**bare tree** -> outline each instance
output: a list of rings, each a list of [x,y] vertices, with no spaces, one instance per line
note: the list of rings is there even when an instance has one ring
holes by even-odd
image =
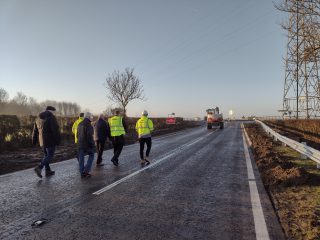
[[[57,111],[57,115],[64,116],[73,116],[78,115],[82,108],[76,103],[68,102],[59,102],[52,100],[47,100],[39,103],[36,99],[32,97],[28,97],[22,92],[18,92],[13,99],[9,100],[9,96],[6,90],[0,88],[0,114],[21,115],[36,115],[50,105],[55,107]]]
[[[8,93],[5,89],[1,88],[0,89],[0,113],[4,113],[6,107],[8,103],[9,98],[9,94]]]
[[[28,97],[22,92],[17,92],[16,96],[13,99],[13,101],[17,103],[18,105],[22,106],[26,106],[28,102]]]
[[[134,69],[125,68],[124,72],[115,71],[106,78],[106,87],[108,91],[108,98],[112,101],[120,105],[125,115],[126,115],[126,108],[130,101],[135,99],[146,100],[143,91],[143,87],[139,78],[134,75]]]
[[[8,92],[4,89],[2,88],[0,88],[0,103],[4,103],[8,102],[9,96]]]
[[[28,102],[29,114],[35,116],[42,110],[40,105],[35,98],[31,97],[29,97]]]

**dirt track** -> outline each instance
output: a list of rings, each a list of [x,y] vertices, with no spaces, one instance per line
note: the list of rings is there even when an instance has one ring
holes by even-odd
[[[245,126],[252,143],[253,154],[260,172],[265,187],[272,201],[283,229],[288,239],[320,239],[320,199],[319,195],[320,191],[320,170],[317,171],[314,163],[308,160],[301,160],[300,155],[295,151],[283,146],[278,142],[274,142],[263,130],[258,124],[246,124]]]

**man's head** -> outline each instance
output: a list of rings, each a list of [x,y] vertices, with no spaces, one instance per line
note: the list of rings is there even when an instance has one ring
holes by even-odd
[[[116,109],[118,110],[115,110],[115,115],[120,115],[120,110]]]
[[[48,111],[56,111],[56,109],[52,106],[47,106],[46,109]]]
[[[79,115],[79,117],[84,117],[84,113],[81,112]]]
[[[93,118],[93,117],[92,113],[88,112],[84,113],[84,118],[86,118],[90,120],[94,119]]]
[[[141,115],[144,116],[148,116],[148,112],[145,110],[144,110]]]
[[[102,112],[99,116],[100,119],[105,119],[105,114],[103,113]]]

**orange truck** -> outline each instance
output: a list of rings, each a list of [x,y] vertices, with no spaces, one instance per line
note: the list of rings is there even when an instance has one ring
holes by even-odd
[[[206,110],[207,114],[207,129],[212,129],[214,127],[219,127],[220,129],[224,129],[224,122],[222,113],[219,113],[219,109],[217,106],[216,108],[208,109]]]

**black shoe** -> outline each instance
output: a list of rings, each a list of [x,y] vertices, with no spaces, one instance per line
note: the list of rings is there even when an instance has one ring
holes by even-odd
[[[147,166],[148,165],[150,164],[150,162],[147,158],[143,159],[145,160]]]
[[[47,170],[46,171],[46,176],[51,176],[55,174],[55,171]]]
[[[104,166],[106,164],[99,162],[101,163],[97,163],[96,166],[99,167]]]
[[[116,159],[111,159],[111,162],[116,166],[118,166],[118,161],[114,160]]]
[[[84,172],[81,174],[81,178],[90,178],[91,176],[91,174],[87,172]]]
[[[140,162],[141,167],[143,167],[145,164],[145,160],[143,159],[141,159]]]
[[[35,168],[34,169],[34,170],[39,178],[42,178],[41,171],[42,173],[42,169],[38,166]]]

